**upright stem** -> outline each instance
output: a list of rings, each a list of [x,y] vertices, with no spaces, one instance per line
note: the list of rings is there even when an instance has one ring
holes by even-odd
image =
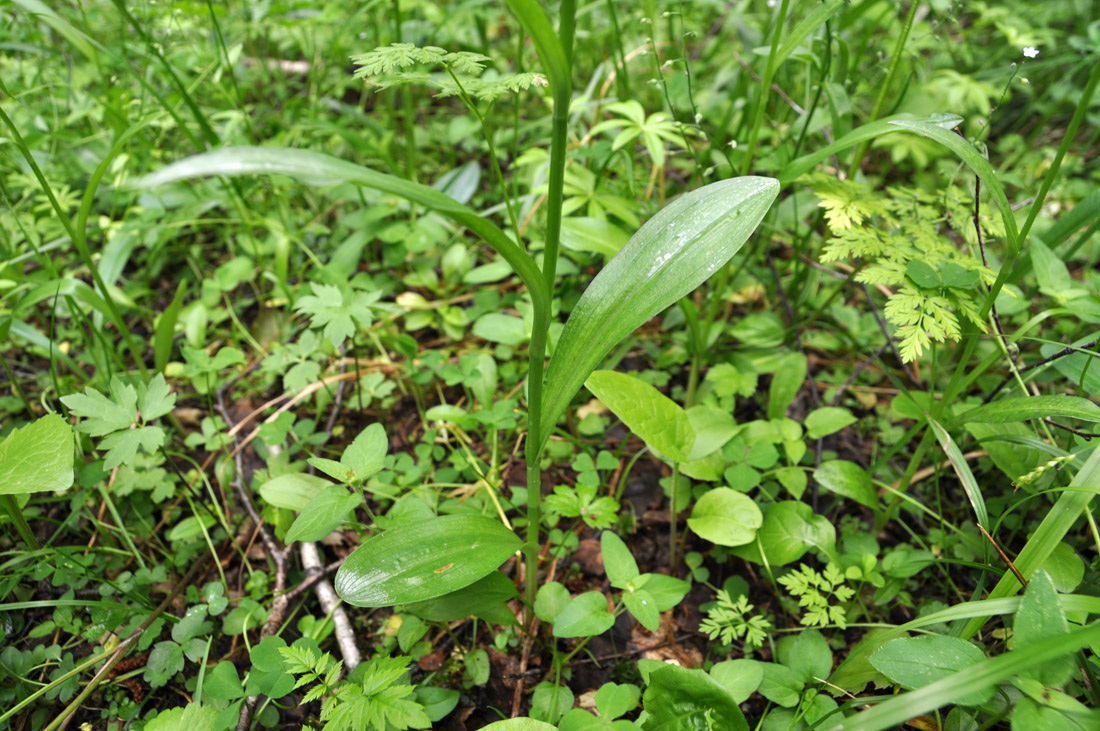
[[[767,65],[762,80],[759,98],[756,108],[748,142],[741,174],[746,175],[750,172],[764,112],[770,95],[770,89],[776,66],[776,57],[783,26],[785,22],[790,0],[782,0],[774,27]]]
[[[677,550],[676,546],[677,530],[677,511],[676,506],[678,494],[679,470],[679,462],[674,460],[673,464],[670,509],[670,570],[675,575]]]
[[[538,574],[539,534],[541,491],[541,457],[546,435],[542,434],[543,383],[547,334],[550,323],[550,306],[553,296],[561,226],[568,118],[571,88],[567,81],[555,89],[552,121],[549,184],[547,199],[547,231],[544,251],[543,274],[547,285],[548,297],[544,308],[535,307],[533,332],[529,352],[528,389],[528,433],[525,448],[528,493],[527,516],[527,539],[525,547],[526,597],[529,607],[533,607],[539,584]],[[575,0],[562,0],[559,30],[559,40],[566,59],[567,68],[571,68],[574,28]]]
[[[918,0],[911,0],[902,30],[894,49],[887,75],[880,87],[872,108],[871,114],[866,124],[873,122],[878,118],[887,93],[894,79],[900,62],[900,58],[913,24],[916,12],[920,4]],[[849,178],[854,177],[860,166],[870,144],[870,139],[860,144],[855,155],[852,160],[848,173]]]

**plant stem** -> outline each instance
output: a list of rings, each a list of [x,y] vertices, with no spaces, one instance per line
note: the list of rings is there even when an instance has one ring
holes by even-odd
[[[9,515],[17,531],[28,546],[35,550],[41,547],[22,514],[13,496],[8,494],[0,495],[0,505]]]
[[[762,79],[759,99],[756,107],[753,121],[742,167],[741,175],[747,175],[751,168],[764,113],[770,94],[770,90],[776,66],[776,58],[779,42],[789,6],[789,0],[782,0],[774,27],[767,65]]]
[[[674,575],[676,567],[676,561],[677,507],[679,468],[679,462],[674,460],[673,465],[670,507],[670,570]]]
[[[870,116],[864,124],[872,123],[878,118],[887,93],[894,79],[900,62],[900,58],[913,24],[916,12],[919,6],[919,0],[911,0],[901,33],[895,46],[886,77],[880,86]],[[854,177],[860,166],[870,144],[870,140],[866,140],[858,147],[850,165],[848,173],[849,178]]]

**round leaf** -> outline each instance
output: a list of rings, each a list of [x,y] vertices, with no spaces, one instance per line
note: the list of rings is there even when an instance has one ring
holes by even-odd
[[[870,478],[864,469],[854,463],[843,460],[832,460],[824,463],[814,471],[814,477],[817,482],[830,491],[853,500],[867,507],[874,509],[878,504],[878,498]]]
[[[735,546],[746,544],[754,540],[757,531],[763,523],[763,515],[753,500],[745,495],[729,488],[719,487],[707,492],[697,501],[688,524],[692,531],[701,537],[718,545]]]
[[[614,623],[614,617],[608,610],[606,597],[600,592],[592,591],[577,596],[558,614],[553,627],[553,636],[562,638],[595,636],[601,634],[611,628]]]
[[[466,587],[495,570],[522,546],[520,539],[496,520],[477,515],[451,515],[399,527],[372,538],[351,554],[337,573],[335,584],[337,592],[348,603],[358,606],[387,606],[430,599]]]

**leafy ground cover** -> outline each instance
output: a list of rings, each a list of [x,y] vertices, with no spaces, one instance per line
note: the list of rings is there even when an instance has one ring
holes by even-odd
[[[16,0],[0,7],[0,250],[0,729],[563,729],[1079,729],[1099,727],[1100,537],[1090,506],[1100,475],[1097,355],[1100,101],[1100,19],[1093,4],[776,0],[723,3],[423,2],[69,3]]]

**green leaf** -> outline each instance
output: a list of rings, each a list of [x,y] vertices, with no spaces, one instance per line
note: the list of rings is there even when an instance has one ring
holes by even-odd
[[[733,697],[723,686],[701,670],[684,668],[666,664],[649,672],[648,685],[642,699],[647,715],[642,727],[650,731],[710,731],[717,728],[726,731],[748,731],[749,726]]]
[[[533,259],[492,222],[444,193],[427,186],[375,171],[325,154],[287,148],[267,147],[231,147],[194,156],[172,164],[139,180],[134,187],[150,188],[190,178],[212,176],[234,176],[251,174],[284,175],[311,185],[329,186],[347,182],[395,195],[434,211],[471,230],[499,253],[521,277],[537,306],[549,307],[549,295],[547,285]],[[516,3],[542,11],[532,0],[512,0]],[[569,97],[567,93],[564,98],[567,107]],[[569,73],[564,73],[567,85]]]
[[[302,511],[321,491],[332,486],[330,482],[318,476],[301,473],[291,473],[278,476],[262,484],[259,489],[261,497],[270,505],[298,512]]]
[[[594,279],[574,307],[562,333],[547,371],[540,433],[544,444],[556,423],[575,394],[611,348],[652,317],[696,288],[729,260],[754,231],[778,193],[777,181],[765,178],[749,177],[717,182],[676,199],[650,219]]]
[[[1022,598],[1013,629],[1014,649],[1022,649],[1039,643],[1047,638],[1058,638],[1068,634],[1069,630],[1065,614],[1058,600],[1058,595],[1050,576],[1040,568],[1031,578]],[[1072,657],[1065,656],[1025,671],[1026,675],[1040,681],[1045,687],[1061,687],[1075,672],[1075,663]]]
[[[776,361],[776,370],[769,388],[769,397],[767,414],[769,419],[775,419],[782,418],[804,383],[807,372],[807,358],[800,352],[791,352],[783,356]]]
[[[506,0],[508,5],[521,24],[525,32],[530,36],[550,85],[555,104],[561,109],[568,109],[572,91],[569,54],[563,47],[548,17],[536,0]]]
[[[337,461],[325,458],[311,457],[306,460],[310,465],[333,479],[343,483],[355,483],[356,475],[353,469],[341,461]]]
[[[638,589],[624,592],[623,597],[624,604],[632,616],[650,632],[658,631],[660,624],[660,614],[656,606],[656,600],[644,589]]]
[[[165,433],[160,427],[152,426],[144,426],[114,432],[102,438],[99,443],[99,447],[107,452],[104,462],[104,468],[109,470],[122,464],[129,464],[136,456],[139,447],[148,454],[153,454],[163,445],[165,438]]]
[[[763,522],[763,515],[754,501],[743,493],[724,487],[717,487],[704,494],[696,503],[688,520],[688,525],[692,531],[704,539],[723,546],[738,546],[752,542]]]
[[[843,429],[857,420],[848,409],[836,407],[822,407],[809,413],[804,421],[809,439],[817,439],[830,435]]]
[[[914,638],[901,638],[890,641],[870,656],[870,662],[879,671],[893,682],[907,689],[921,688],[981,662],[985,659],[984,653],[974,645],[960,638],[938,635],[928,635]],[[986,688],[957,700],[960,705],[980,705],[988,701],[994,694],[994,688]]]
[[[1100,422],[1100,406],[1084,398],[1059,394],[1060,395],[1006,398],[967,410],[956,418],[957,423],[1004,423],[1050,417],[1076,419],[1091,422]]]
[[[784,638],[780,643],[780,658],[783,664],[790,668],[803,683],[814,683],[816,679],[827,679],[832,672],[833,666],[833,656],[828,642],[817,629],[806,629],[793,638]],[[784,642],[789,639],[789,644]]]
[[[363,430],[345,450],[341,457],[341,462],[351,468],[355,474],[355,481],[365,481],[381,470],[388,447],[388,441],[383,426],[377,422]]]
[[[419,602],[405,604],[405,610],[428,621],[449,622],[480,614],[487,610],[504,604],[517,595],[516,587],[509,578],[499,571],[494,571],[468,586],[445,595]]]
[[[521,547],[521,540],[498,521],[483,516],[458,514],[439,517],[426,521],[402,526],[373,537],[352,553],[338,571],[335,582],[337,592],[345,601],[356,606],[383,606],[420,601],[448,594],[471,584],[494,571]]]
[[[172,677],[183,669],[184,659],[181,646],[174,641],[161,641],[154,646],[147,659],[143,678],[153,689],[165,686]]]
[[[487,313],[476,320],[472,329],[473,334],[478,337],[491,342],[496,342],[515,347],[527,341],[528,335],[524,323],[521,318],[500,313]]]
[[[605,570],[612,586],[623,590],[631,581],[639,576],[639,572],[637,564],[629,549],[619,536],[609,530],[605,530],[601,536],[601,552]]]
[[[635,709],[641,699],[641,689],[637,686],[629,683],[619,684],[608,682],[601,686],[597,692],[595,698],[596,707],[602,718],[612,719],[617,718]]]
[[[576,596],[556,617],[553,627],[553,636],[562,638],[597,636],[610,629],[614,623],[614,617],[608,609],[607,599],[602,592],[592,591]]]
[[[692,586],[690,582],[662,574],[652,574],[648,573],[641,576],[636,584],[644,587],[646,591],[654,600],[654,604],[659,612],[667,611],[679,604],[690,590]]]
[[[774,567],[781,567],[797,561],[812,547],[827,554],[835,554],[835,528],[825,516],[815,515],[810,505],[793,501],[782,501],[770,507],[758,532],[757,537],[770,565]],[[762,563],[760,552],[755,543],[734,548],[735,554],[752,561]]]
[[[719,662],[712,667],[710,671],[711,676],[731,694],[735,702],[740,704],[746,701],[759,687],[764,677],[763,663],[754,660],[744,659]]]
[[[615,255],[629,239],[629,235],[619,227],[604,219],[588,217],[570,217],[563,219],[561,226],[561,243],[563,247],[577,251],[599,254],[610,257]]]
[[[187,281],[180,281],[173,299],[167,308],[162,312],[157,321],[154,336],[154,356],[155,370],[163,372],[171,357],[176,325],[178,321],[187,287]]]
[[[937,271],[924,261],[917,259],[911,259],[906,268],[906,274],[914,283],[923,288],[938,288],[942,287],[944,283]]]
[[[543,622],[553,624],[562,611],[571,602],[571,596],[565,586],[555,581],[551,581],[542,585],[537,592],[534,608],[536,616]]]
[[[688,460],[695,439],[695,435],[686,413],[682,408],[651,385],[632,375],[610,371],[595,371],[586,379],[585,386],[638,436],[653,449],[672,460],[682,462]]]
[[[65,490],[73,484],[74,440],[71,428],[63,418],[55,414],[49,414],[21,428],[12,430],[0,443],[0,494],[24,494],[38,492]]]
[[[572,691],[567,687],[544,681],[537,685],[532,696],[530,713],[533,719],[555,723],[574,705],[574,697]]]
[[[244,697],[244,689],[239,678],[235,665],[228,661],[221,661],[212,669],[207,671],[203,681],[203,695],[218,700],[232,700],[237,698]]]
[[[718,450],[737,434],[739,428],[731,414],[725,411],[712,406],[702,405],[697,405],[687,409],[686,413],[695,438],[689,457],[690,461],[701,460],[714,453]],[[720,466],[717,471],[722,471]]]
[[[158,418],[172,411],[175,407],[176,397],[172,394],[163,374],[157,373],[145,387],[140,399],[140,417],[145,422]]]
[[[331,485],[322,491],[308,503],[287,531],[285,542],[288,544],[299,541],[306,542],[319,541],[329,535],[337,528],[346,521],[361,501],[361,496],[350,494],[344,486]]]
[[[547,723],[529,718],[523,717],[519,717],[495,722],[484,727],[482,731],[557,731],[556,727]]]
[[[872,509],[876,509],[879,503],[877,494],[870,477],[864,469],[857,464],[844,460],[833,460],[823,463],[814,472],[814,479],[825,488],[841,496],[846,497]]]
[[[759,693],[769,700],[783,707],[792,708],[798,705],[804,684],[788,666],[770,662],[762,662],[763,678],[758,689]]]
[[[82,418],[77,429],[97,438],[129,427],[137,420],[137,393],[133,387],[122,383],[117,377],[112,379],[111,385],[112,399],[88,386],[83,394],[74,394],[61,397],[61,401],[76,415]]]

